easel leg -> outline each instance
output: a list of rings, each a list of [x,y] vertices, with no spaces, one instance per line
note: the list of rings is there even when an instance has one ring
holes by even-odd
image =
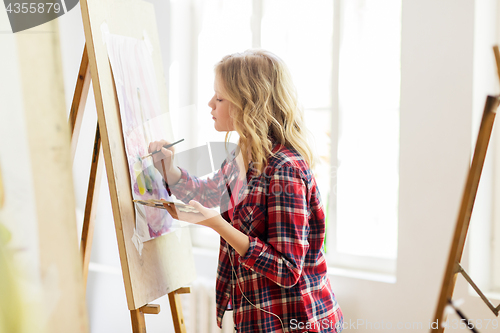
[[[131,315],[132,327],[132,332],[135,333],[146,333],[146,329],[144,313],[139,309],[135,309],[137,310],[130,310]]]
[[[180,294],[186,293],[190,293],[190,288],[181,288],[168,294],[172,315],[172,319],[174,324],[175,332],[178,333],[187,333],[186,329],[181,306]]]
[[[100,155],[101,147],[101,139],[98,125],[97,125],[89,183],[83,224],[80,249],[83,261],[83,268],[84,286],[86,287],[87,283],[88,271],[93,235],[95,215],[102,170],[102,159]],[[71,155],[73,161],[75,154],[80,131],[91,81],[89,61],[86,44],[83,53],[69,117],[69,122],[71,133]]]
[[[97,124],[91,168],[89,179],[83,226],[82,230],[81,243],[80,249],[83,261],[83,271],[84,283],[85,289],[87,284],[88,270],[90,259],[91,249],[93,237],[98,198],[100,184],[102,176],[102,167],[101,140],[99,128]]]
[[[145,317],[144,314],[158,314],[160,311],[160,306],[156,304],[147,304],[140,308],[135,310],[131,310],[131,316],[133,333],[146,333]]]
[[[83,53],[77,81],[69,117],[69,122],[71,133],[71,153],[72,161],[74,158],[77,144],[82,122],[85,107],[88,95],[91,79],[89,61],[86,44]]]

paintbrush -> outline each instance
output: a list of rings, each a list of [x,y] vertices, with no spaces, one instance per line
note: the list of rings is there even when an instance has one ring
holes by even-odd
[[[163,146],[163,148],[167,148],[167,149],[175,145],[176,144],[181,142],[185,140],[184,139],[180,139],[182,140],[179,140],[173,143],[169,144]],[[153,156],[155,154],[160,152],[162,150],[160,150],[149,154],[142,157],[140,158],[143,159]]]

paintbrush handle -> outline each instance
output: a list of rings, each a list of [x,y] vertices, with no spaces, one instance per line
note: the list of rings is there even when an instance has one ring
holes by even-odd
[[[181,139],[173,143],[165,145],[162,147],[167,149],[169,148],[185,140],[183,139]],[[156,151],[142,157],[140,158],[142,159],[153,156],[155,154],[160,152],[161,150],[160,151]]]

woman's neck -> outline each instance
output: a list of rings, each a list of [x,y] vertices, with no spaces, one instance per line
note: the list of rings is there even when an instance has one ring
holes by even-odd
[[[236,161],[239,171],[239,178],[241,179],[245,179],[246,176],[247,166],[246,167],[241,150],[236,157]],[[251,154],[250,150],[248,150],[247,155],[248,159],[248,163],[252,162],[251,161]]]

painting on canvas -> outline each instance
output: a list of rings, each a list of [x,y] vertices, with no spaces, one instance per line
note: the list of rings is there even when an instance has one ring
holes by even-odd
[[[161,175],[154,167],[152,158],[140,158],[148,154],[148,147],[150,142],[167,138],[164,119],[167,115],[161,110],[155,72],[148,41],[122,36],[108,34],[106,42],[120,108],[122,127],[132,188],[133,198],[142,200],[155,199],[170,199],[167,191],[163,185],[163,180]],[[135,236],[143,242],[171,231],[173,219],[166,210],[159,209],[136,204],[136,227]]]

